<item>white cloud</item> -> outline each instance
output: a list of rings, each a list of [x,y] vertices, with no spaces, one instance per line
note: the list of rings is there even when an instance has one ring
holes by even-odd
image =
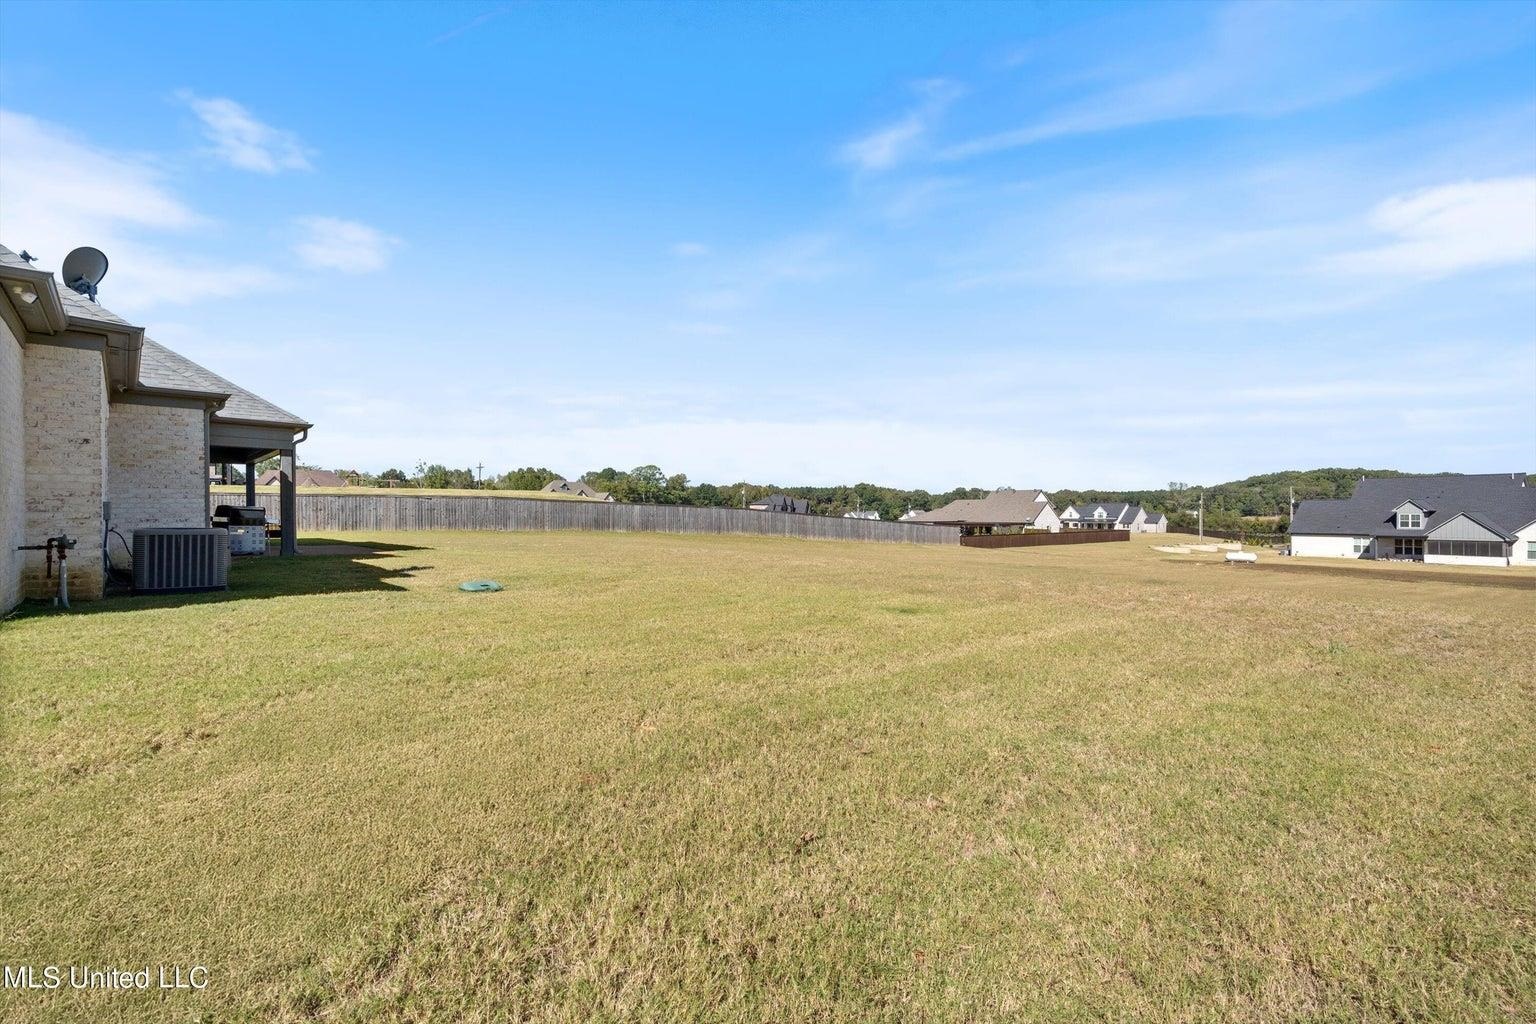
[[[1487,179],[1432,187],[1387,199],[1375,208],[1370,218],[1372,226],[1382,234],[1397,237],[1395,242],[1329,257],[1323,261],[1323,268],[1362,274],[1403,275],[1425,278],[1442,277],[1468,270],[1525,263],[1536,260],[1536,176]]]
[[[846,143],[838,151],[839,159],[866,171],[889,170],[916,151],[946,110],[963,93],[959,86],[945,79],[929,79],[914,83],[913,88],[920,101],[904,116],[888,125]]]
[[[199,217],[161,184],[161,171],[146,159],[99,150],[62,128],[21,113],[0,110],[0,139],[4,145],[5,186],[0,198],[6,205],[6,231],[13,238],[20,222],[45,209],[62,209],[78,219],[129,223],[158,229],[181,230],[197,225]]]
[[[1371,10],[1334,5],[1234,3],[1218,8],[1202,39],[1173,51],[1147,47],[1145,63],[1128,71],[1116,66],[1106,73],[1118,81],[1048,111],[1025,126],[986,135],[949,147],[939,154],[942,159],[965,159],[1063,137],[1195,117],[1232,116],[1272,117],[1325,104],[1372,90],[1401,73],[1401,69],[1359,42],[1370,35],[1367,24],[1350,31],[1340,22],[1370,22]]]
[[[327,216],[309,216],[296,219],[296,223],[303,235],[293,246],[293,250],[302,262],[311,268],[335,270],[354,274],[371,272],[383,269],[396,249],[403,245],[400,240],[366,224]]]
[[[213,151],[218,158],[236,168],[266,174],[276,174],[285,170],[311,170],[308,152],[295,134],[271,126],[259,120],[246,108],[232,99],[220,97],[204,98],[183,90],[178,95],[193,111],[202,123],[204,135],[213,146]]]
[[[705,256],[710,254],[711,250],[709,246],[703,243],[695,241],[681,241],[673,244],[670,248],[672,255],[681,258],[696,258]]]
[[[210,225],[167,187],[162,169],[149,158],[101,149],[58,126],[24,114],[0,110],[0,157],[4,186],[0,191],[0,221],[8,246],[37,253],[42,268],[56,270],[68,250],[89,244],[106,251],[112,268],[102,287],[102,304],[123,314],[163,303],[184,303],[210,297],[228,297],[280,285],[279,277],[266,268],[233,260],[214,260],[169,252],[146,236],[162,234],[184,235]]]

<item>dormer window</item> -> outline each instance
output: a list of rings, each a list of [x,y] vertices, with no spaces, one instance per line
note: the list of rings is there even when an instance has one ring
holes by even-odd
[[[1399,529],[1421,529],[1423,525],[1423,513],[1417,510],[1406,510],[1398,511],[1397,524]]]
[[[1106,518],[1106,513],[1104,509],[1100,508],[1095,510],[1093,518],[1102,520]]]

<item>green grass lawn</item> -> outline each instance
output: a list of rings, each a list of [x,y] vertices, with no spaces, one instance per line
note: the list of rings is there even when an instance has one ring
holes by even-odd
[[[208,966],[211,984],[197,993],[0,992],[4,1020],[637,1021],[1503,1021],[1536,1019],[1536,597],[1530,573],[1452,570],[1419,580],[1371,573],[1273,572],[1151,552],[1150,542],[997,550],[668,535],[380,534],[374,556],[240,561],[228,595],[114,600],[0,623],[4,679],[0,958],[9,965]],[[457,582],[489,576],[507,585],[502,593],[461,594]]]

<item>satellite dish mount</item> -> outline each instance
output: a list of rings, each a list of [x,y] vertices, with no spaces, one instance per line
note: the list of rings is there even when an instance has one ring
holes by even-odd
[[[96,301],[98,284],[104,277],[109,266],[107,256],[96,248],[86,246],[74,249],[65,257],[61,269],[61,274],[67,287],[76,292]]]

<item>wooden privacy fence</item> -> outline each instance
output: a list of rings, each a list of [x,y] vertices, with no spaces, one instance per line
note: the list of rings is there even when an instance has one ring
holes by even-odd
[[[1064,530],[1058,533],[1035,532],[1015,534],[999,534],[966,536],[960,537],[959,544],[966,546],[993,548],[1059,545],[1129,540],[1131,532],[1123,530]]]
[[[852,519],[727,508],[464,496],[363,495],[317,495],[300,493],[296,497],[299,532],[313,535],[336,531],[464,530],[469,531],[551,531],[558,530],[766,535],[814,539],[933,544],[958,544],[959,528],[910,523]],[[279,516],[278,495],[257,494],[257,502],[272,520]],[[244,503],[244,495],[215,495],[215,503]]]

